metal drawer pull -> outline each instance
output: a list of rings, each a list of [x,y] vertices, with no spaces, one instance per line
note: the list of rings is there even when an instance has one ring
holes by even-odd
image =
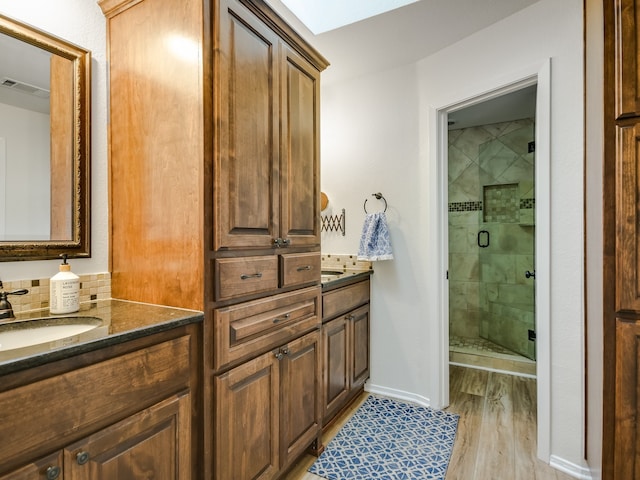
[[[281,317],[277,317],[273,319],[273,323],[278,323],[281,321],[287,320],[289,319],[291,315],[290,313],[286,313]]]
[[[313,267],[311,265],[307,265],[305,266],[301,266],[297,268],[297,271],[307,271],[312,270]]]
[[[49,466],[46,470],[46,479],[49,480],[56,480],[59,476],[61,471],[60,467],[56,466]]]
[[[240,278],[243,280],[253,278],[260,278],[262,277],[262,273],[260,272],[253,274],[241,274]]]

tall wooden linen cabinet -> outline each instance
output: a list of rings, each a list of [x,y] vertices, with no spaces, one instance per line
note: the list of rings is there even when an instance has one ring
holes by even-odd
[[[640,241],[640,0],[604,0],[605,29],[604,132],[604,345],[603,480],[621,480],[640,479]]]
[[[319,77],[328,62],[260,0],[98,0],[108,24],[109,104],[110,225],[112,297],[205,311],[203,397],[200,403],[203,444],[193,453],[200,468],[192,478],[227,480],[277,478],[306,448],[319,446],[321,424],[320,329],[321,321],[319,151]]]

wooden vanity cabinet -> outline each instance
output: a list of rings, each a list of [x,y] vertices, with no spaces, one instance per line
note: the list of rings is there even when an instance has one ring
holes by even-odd
[[[262,2],[235,0],[221,0],[219,11],[219,50],[225,54],[215,58],[218,71],[214,86],[221,100],[215,107],[216,128],[219,133],[219,150],[215,156],[215,200],[214,247],[216,251],[229,249],[320,247],[319,122],[320,71],[326,67],[326,62],[309,48],[295,50],[273,30],[277,17],[266,17],[265,11],[255,7]]]
[[[335,416],[349,404],[362,389],[369,376],[370,329],[369,308],[369,295],[370,281],[368,280],[327,292],[323,294],[323,325],[322,329],[323,347],[323,424],[327,425]]]
[[[110,211],[112,294],[115,298],[205,311],[205,341],[203,389],[203,478],[219,480],[253,478],[243,466],[218,464],[214,459],[228,459],[229,438],[242,438],[243,446],[274,442],[282,446],[289,441],[274,430],[256,432],[256,437],[220,429],[226,410],[243,418],[252,416],[240,394],[221,394],[221,376],[258,360],[273,341],[286,345],[320,325],[319,312],[313,319],[286,322],[282,329],[267,327],[271,313],[279,309],[293,318],[307,307],[296,307],[298,292],[312,287],[318,297],[320,292],[320,200],[319,111],[320,73],[329,63],[262,0],[97,0],[107,20],[110,89],[109,110]],[[232,318],[222,310],[236,306],[253,312],[245,318]],[[302,398],[314,398],[318,395],[309,382],[300,384]],[[288,455],[278,451],[277,469],[299,449],[290,446]],[[265,479],[273,472],[264,456],[256,464],[263,465]],[[261,312],[254,309],[262,299],[274,300]],[[311,441],[309,435],[301,435],[300,442]],[[281,296],[291,294],[291,306]],[[222,474],[230,469],[236,473],[228,477]]]
[[[640,0],[605,0],[603,4],[604,22],[604,96],[603,229],[603,314],[603,363],[602,478],[608,480],[640,479],[640,404],[639,400],[640,384],[639,350],[640,330],[640,245],[638,197],[640,193],[640,35]],[[599,426],[590,424],[589,429],[597,430]]]
[[[200,325],[194,324],[12,374],[3,377],[0,395],[0,438],[5,439],[0,454],[0,480],[61,479],[84,480],[151,478],[188,480],[200,477],[199,447],[200,428],[194,419],[199,407],[200,346]]]
[[[320,434],[320,409],[319,386],[321,381],[320,362],[320,332],[314,331],[236,367],[221,375],[215,377],[216,421],[215,478],[224,479],[272,479],[289,466]]]
[[[52,454],[34,461],[25,465],[18,469],[6,474],[0,474],[0,480],[62,480],[63,465],[64,459],[63,451],[60,450]]]

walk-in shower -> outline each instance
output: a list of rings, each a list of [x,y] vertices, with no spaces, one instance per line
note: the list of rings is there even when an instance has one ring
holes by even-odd
[[[448,136],[449,312],[450,358],[451,362],[535,374],[535,187],[534,183],[535,161],[535,119],[533,112],[525,117],[483,124],[479,119],[467,125],[454,123],[456,118],[467,118],[461,114],[451,114]],[[531,87],[532,108],[535,112],[535,87]]]

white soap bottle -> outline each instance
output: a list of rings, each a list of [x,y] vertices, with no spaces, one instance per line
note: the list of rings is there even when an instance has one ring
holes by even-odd
[[[70,271],[70,266],[67,262],[67,255],[63,254],[63,262],[59,267],[59,272],[50,279],[50,304],[49,306],[51,314],[63,314],[77,312],[79,309],[79,291],[80,281],[78,276]]]

